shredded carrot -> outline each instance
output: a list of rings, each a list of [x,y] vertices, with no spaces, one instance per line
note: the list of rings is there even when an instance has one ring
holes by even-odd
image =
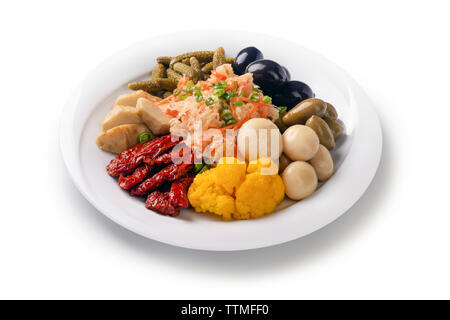
[[[181,89],[188,83],[189,79],[190,78],[186,76],[182,78],[181,78],[178,83],[177,87],[180,89]]]
[[[211,74],[214,76],[219,80],[223,80],[227,79],[227,76],[217,72],[218,71],[213,70],[212,69]]]
[[[168,102],[175,97],[172,95],[170,96],[169,96],[166,98],[159,101],[155,102],[156,105],[158,105]]]
[[[238,119],[236,112],[236,110],[232,103],[230,103],[229,107],[233,115],[234,119]]]
[[[172,110],[174,109],[167,108],[166,110],[166,114],[170,115],[171,116],[175,117],[177,116],[179,112],[176,110]]]

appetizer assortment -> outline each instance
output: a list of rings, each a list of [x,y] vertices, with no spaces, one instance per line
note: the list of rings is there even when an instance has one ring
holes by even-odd
[[[149,80],[130,83],[128,87],[134,91],[118,97],[101,124],[102,133],[96,139],[99,149],[117,154],[107,166],[107,174],[118,178],[119,187],[128,191],[133,196],[145,198],[145,207],[163,215],[177,216],[182,208],[192,207],[197,212],[208,212],[220,216],[223,220],[256,218],[272,213],[286,196],[294,200],[301,200],[314,193],[320,181],[325,181],[333,175],[334,166],[330,151],[335,148],[337,139],[343,134],[344,128],[333,105],[317,98],[311,88],[303,82],[292,80],[288,69],[272,60],[265,59],[262,52],[254,47],[243,48],[235,58],[226,57],[224,47],[213,51],[196,51],[173,56],[158,57]]]

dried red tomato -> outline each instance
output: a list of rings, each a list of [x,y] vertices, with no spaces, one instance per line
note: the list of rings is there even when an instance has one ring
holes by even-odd
[[[193,165],[191,164],[187,164],[181,163],[183,164],[171,164],[163,169],[159,172],[153,176],[147,179],[136,187],[131,190],[131,194],[137,196],[143,196],[148,193],[156,189],[166,182],[170,182],[176,180],[181,177],[185,174],[192,169]]]
[[[149,194],[145,203],[146,208],[157,212],[164,215],[169,215],[174,217],[179,215],[179,208],[174,206],[169,203],[169,193],[163,193],[159,191],[154,191]]]
[[[151,170],[151,166],[146,164],[142,166],[137,168],[131,175],[127,176],[120,175],[118,183],[120,187],[126,190],[128,190],[140,183],[148,176]]]
[[[142,144],[139,144],[129,149],[124,151],[118,155],[107,165],[107,169],[108,173],[112,176],[126,175],[130,173],[142,162],[145,157],[151,157],[154,159],[168,150],[179,143],[178,141],[172,141],[171,135],[168,135],[161,137]]]

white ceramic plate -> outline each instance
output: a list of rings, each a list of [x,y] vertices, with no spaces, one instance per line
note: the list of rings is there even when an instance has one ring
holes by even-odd
[[[152,38],[136,44],[113,55],[89,74],[70,99],[63,113],[61,124],[61,146],[64,159],[73,181],[88,201],[109,218],[126,228],[151,239],[182,247],[209,250],[240,250],[264,247],[286,242],[306,235],[330,223],[344,213],[361,197],[376,173],[382,151],[382,136],[378,119],[368,99],[359,87],[343,70],[321,56],[293,42],[266,35],[236,31],[206,31],[182,32]],[[148,78],[156,57],[163,55],[174,55],[193,50],[212,50],[222,45],[229,56],[235,56],[240,49],[251,45],[259,48],[266,58],[275,60],[289,69],[293,79],[308,83],[318,97],[330,102],[336,107],[340,119],[346,124],[346,135],[339,140],[333,156],[337,170],[333,177],[319,188],[315,194],[300,202],[284,201],[273,214],[254,220],[223,222],[211,214],[198,214],[189,209],[182,211],[179,217],[173,218],[154,213],[146,209],[142,199],[134,198],[118,187],[116,181],[106,173],[105,167],[114,155],[98,150],[94,139],[100,132],[100,122],[118,95],[127,92],[127,82]]]

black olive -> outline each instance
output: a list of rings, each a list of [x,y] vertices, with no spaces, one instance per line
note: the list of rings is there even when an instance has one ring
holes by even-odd
[[[287,76],[287,81],[290,81],[291,80],[291,76],[290,73],[286,67],[282,66],[282,67],[285,72]]]
[[[315,95],[311,88],[306,84],[302,82],[298,81],[288,81],[281,86],[272,96],[272,101],[274,105],[279,106],[286,106],[289,110],[291,109],[300,102],[306,99],[313,98],[315,97]]]
[[[265,94],[269,94],[273,93],[287,80],[287,76],[285,71],[281,65],[274,61],[265,59],[263,60],[258,60],[248,65],[245,71],[253,74],[254,83],[261,87],[261,88]]]
[[[264,59],[263,55],[261,51],[254,47],[248,47],[241,50],[236,57],[232,65],[235,74],[240,75],[244,74],[245,72],[246,67],[251,63],[257,60]]]

